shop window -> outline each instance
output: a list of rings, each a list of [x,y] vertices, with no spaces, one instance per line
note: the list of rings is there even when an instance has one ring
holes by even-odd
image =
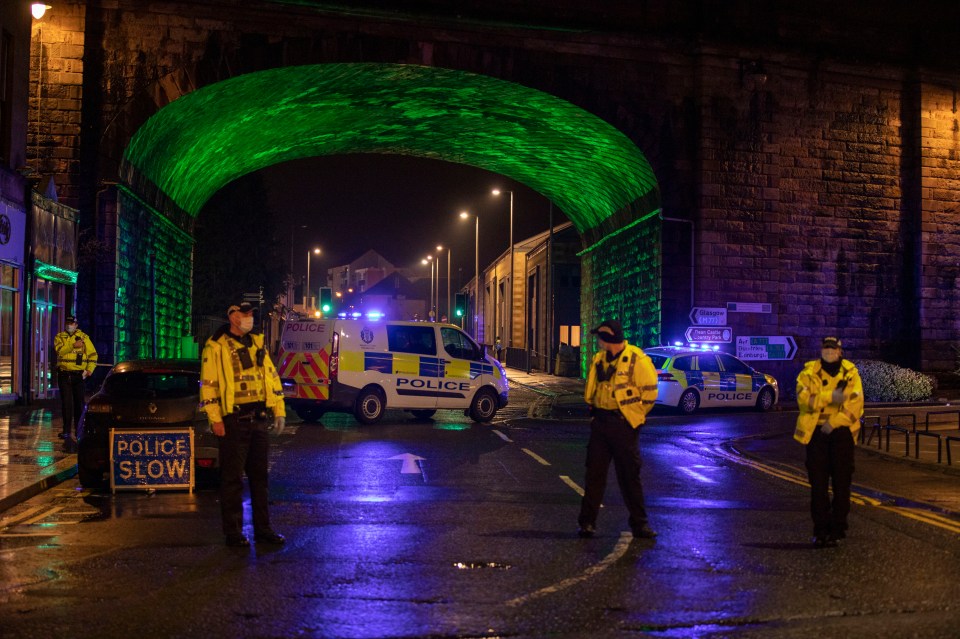
[[[581,325],[575,325],[571,326],[560,326],[560,342],[576,348],[581,346]]]

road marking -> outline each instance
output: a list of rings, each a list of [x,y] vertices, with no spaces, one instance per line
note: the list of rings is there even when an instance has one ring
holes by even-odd
[[[851,502],[861,505],[870,506],[883,510],[955,533],[960,533],[960,522],[947,518],[926,510],[906,507],[885,505],[882,501],[851,489]],[[757,461],[738,456],[716,447],[715,451],[723,457],[735,463],[750,467],[764,473],[804,487],[810,488],[809,482],[799,476]]]
[[[560,479],[566,484],[574,490],[581,497],[585,495],[584,489],[582,488],[568,476],[560,475]]]
[[[401,474],[421,474],[421,470],[417,462],[425,460],[426,459],[410,453],[403,453],[386,459],[391,460],[402,460]]]
[[[514,441],[500,431],[495,429],[492,432],[494,433],[499,437],[506,442],[511,443]]]
[[[522,448],[521,450],[530,456],[541,464],[545,466],[550,466],[551,464],[546,460],[530,450],[526,448]]]
[[[960,533],[960,523],[937,515],[926,511],[921,511],[909,508],[892,506],[880,506],[880,508],[911,519],[947,530],[956,533]]]
[[[630,532],[623,531],[614,549],[599,563],[589,567],[579,575],[565,579],[561,581],[528,594],[506,601],[506,605],[510,607],[518,606],[547,595],[555,593],[575,585],[598,574],[606,569],[625,554],[633,537]]]
[[[714,479],[709,478],[702,474],[695,471],[690,468],[684,467],[678,467],[678,469],[688,475],[694,479],[703,483],[716,483]]]
[[[28,520],[20,522],[20,526],[26,525],[30,525],[48,517],[52,515],[61,510],[63,510],[64,506],[56,506],[51,508]]]
[[[34,506],[14,516],[5,518],[0,521],[0,528],[9,527],[24,519],[29,517],[34,513],[39,511],[46,507],[46,506],[42,504],[40,505]]]

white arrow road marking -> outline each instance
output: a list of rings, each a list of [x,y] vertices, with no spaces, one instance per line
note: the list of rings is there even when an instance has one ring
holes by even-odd
[[[403,462],[401,470],[401,474],[420,474],[421,471],[417,461],[422,461],[426,459],[409,453],[405,453],[388,458],[388,460],[392,460],[401,459]]]

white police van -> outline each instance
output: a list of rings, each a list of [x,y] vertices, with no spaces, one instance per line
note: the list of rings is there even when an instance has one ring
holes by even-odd
[[[371,318],[287,321],[283,329],[277,366],[283,385],[286,403],[305,422],[317,421],[327,411],[352,412],[360,423],[371,424],[380,420],[387,408],[408,410],[420,418],[429,418],[439,409],[461,409],[476,422],[489,422],[508,401],[508,385],[504,367],[455,325],[424,322],[388,321]]]

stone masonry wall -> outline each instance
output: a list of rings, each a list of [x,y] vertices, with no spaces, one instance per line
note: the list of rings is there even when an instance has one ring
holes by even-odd
[[[923,101],[921,107],[921,125],[923,133],[923,144],[921,161],[923,216],[921,231],[922,260],[920,282],[921,310],[919,320],[922,333],[921,350],[923,364],[931,370],[960,371],[960,349],[960,331],[960,115],[958,111],[958,88],[930,83],[923,86]]]
[[[549,92],[602,117],[630,137],[650,160],[659,181],[664,216],[691,221],[694,229],[694,305],[719,307],[730,301],[771,303],[773,312],[729,315],[736,335],[793,335],[801,349],[794,361],[761,365],[790,385],[803,360],[816,355],[818,341],[826,332],[841,335],[852,358],[876,358],[930,370],[953,369],[951,348],[960,341],[958,323],[958,141],[955,88],[958,62],[925,49],[943,40],[936,29],[916,49],[905,28],[931,30],[911,10],[888,16],[872,12],[868,31],[829,25],[820,28],[802,5],[772,5],[755,25],[747,8],[731,5],[704,23],[679,11],[657,32],[656,12],[625,30],[554,31],[485,25],[482,21],[438,24],[321,13],[279,4],[223,0],[201,3],[67,0],[51,11],[44,43],[42,120],[30,147],[41,150],[41,172],[55,172],[67,204],[80,208],[82,225],[101,181],[115,179],[124,147],[140,125],[165,104],[197,88],[242,73],[283,65],[331,62],[410,62],[482,73]],[[672,291],[663,317],[684,322],[691,278],[685,228],[671,237],[662,272],[662,289]],[[584,286],[584,328],[599,314],[612,310],[588,284]],[[583,261],[585,278],[609,267],[590,258]],[[625,305],[625,318],[645,304],[645,293]],[[728,18],[751,27],[740,31],[721,28]],[[77,88],[83,86],[82,111],[77,111]],[[641,254],[651,246],[622,247]],[[777,30],[774,41],[761,35]]]

